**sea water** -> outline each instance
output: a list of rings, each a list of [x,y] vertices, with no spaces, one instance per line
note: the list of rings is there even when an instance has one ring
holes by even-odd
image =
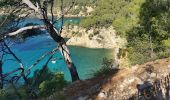
[[[100,68],[103,60],[103,58],[107,57],[108,58],[113,58],[113,55],[112,50],[108,49],[94,49],[81,47],[75,46],[68,46],[71,54],[71,57],[77,69],[79,75],[81,79],[87,79],[91,77],[92,77],[93,73]],[[51,50],[57,46],[56,42],[48,35],[50,34],[42,34],[40,35],[39,35],[27,38],[24,42],[18,44],[14,44],[10,46],[11,49],[23,63],[26,69],[30,66],[40,57],[47,52],[51,51]],[[54,56],[54,57],[58,59],[55,61],[50,61],[48,64],[48,68],[53,72],[59,71],[64,73],[65,79],[69,81],[71,80],[70,72],[69,71],[66,64],[65,64],[64,60],[59,51],[57,51]],[[6,55],[5,58],[6,60],[3,65],[3,73],[6,73],[20,67],[16,61],[9,59],[12,59],[12,56]],[[33,76],[34,71],[38,69],[41,69],[46,62],[49,56],[48,56],[44,59],[37,65],[35,67],[31,69],[31,74],[30,72],[29,77]],[[34,19],[29,19],[21,24],[23,24],[23,25],[27,23],[36,20]],[[65,21],[69,21],[69,20],[73,21],[73,19],[68,19]],[[35,22],[42,23],[41,21],[37,21]]]

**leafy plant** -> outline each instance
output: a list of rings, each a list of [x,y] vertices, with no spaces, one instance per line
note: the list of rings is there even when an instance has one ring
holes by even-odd
[[[103,58],[103,60],[101,68],[93,73],[94,76],[106,75],[113,70],[114,70],[114,60],[113,59]]]
[[[56,72],[58,73],[55,73],[53,78],[50,80],[44,81],[40,83],[39,87],[40,91],[40,95],[43,96],[48,96],[53,93],[57,91],[59,91],[68,84],[64,79],[64,74],[60,72]]]
[[[0,92],[0,100],[8,100],[9,99],[6,92],[4,91],[6,90],[1,89]]]

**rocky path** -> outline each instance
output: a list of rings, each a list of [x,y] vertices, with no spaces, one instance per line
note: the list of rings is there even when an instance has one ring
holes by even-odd
[[[155,81],[164,79],[170,72],[170,58],[166,58],[168,59],[162,59],[154,61],[153,61],[140,65],[133,66],[132,68],[129,68],[112,71],[113,72],[108,73],[108,75],[102,75],[98,77],[93,78],[88,80],[76,82],[69,86],[70,87],[65,88],[64,92],[69,100],[126,100],[132,97],[137,95],[138,91],[138,86],[147,83],[154,84]],[[162,90],[166,90],[166,88],[165,87],[161,87],[165,89]],[[169,84],[170,84],[170,83],[166,83]]]

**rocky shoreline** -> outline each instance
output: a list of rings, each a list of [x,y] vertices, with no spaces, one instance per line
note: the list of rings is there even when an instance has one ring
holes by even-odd
[[[108,49],[121,48],[125,47],[126,43],[127,43],[125,38],[123,38],[116,34],[116,32],[113,27],[105,28],[104,27],[99,29],[100,28],[92,28],[89,30],[87,30],[83,28],[76,26],[70,26],[72,27],[68,26],[70,27],[64,27],[64,29],[62,35],[62,36],[66,38],[71,38],[67,41],[67,45],[80,46],[90,48],[106,48]]]
[[[108,28],[92,28],[88,30],[87,30],[84,28],[76,26],[69,26],[67,27],[65,26],[63,31],[61,35],[61,36],[65,38],[69,38],[68,42],[67,40],[67,45],[74,46],[79,46],[89,48],[95,48],[102,49],[100,48],[108,49],[112,49],[114,55],[113,59],[114,59],[115,66],[119,67],[117,66],[125,67],[129,66],[129,63],[127,61],[127,52],[126,47],[127,43],[126,38],[122,38],[122,37],[116,34],[116,32],[112,26]]]

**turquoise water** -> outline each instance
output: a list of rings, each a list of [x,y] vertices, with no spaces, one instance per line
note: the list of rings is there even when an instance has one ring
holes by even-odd
[[[23,26],[24,26],[28,23],[34,23],[39,24],[43,24],[43,21],[40,20],[36,18],[30,18],[28,19],[20,21],[22,22],[18,25],[22,27]],[[79,24],[79,23],[81,19],[82,18],[65,18],[64,21],[64,23],[70,23]],[[57,22],[56,20],[55,26],[58,28],[61,26],[62,22],[63,21],[59,20]]]
[[[105,57],[113,58],[112,50],[104,49],[93,49],[81,47],[71,46],[69,46],[70,52],[71,52],[71,56],[77,68],[79,75],[81,79],[86,79],[92,76],[92,74],[95,70],[99,69],[102,63],[102,59]],[[51,37],[47,34],[43,34],[41,35],[40,35],[32,37],[26,39],[26,41],[20,44],[15,44],[11,46],[11,48],[17,56],[21,59],[24,64],[26,68],[26,69],[31,65],[40,57],[46,52],[50,51],[51,50],[56,47],[56,44]],[[70,74],[66,65],[63,59],[59,60],[58,59],[54,65],[50,60],[50,63],[48,65],[49,69],[54,72],[56,71],[60,71],[64,72],[65,78],[66,80],[70,81],[71,79]],[[13,70],[19,67],[17,63],[11,60],[8,60],[4,63],[3,68],[3,72],[5,73]],[[33,76],[33,72],[38,69],[41,69],[48,57],[47,57],[43,60],[36,66],[32,69],[30,74],[29,77]],[[61,58],[63,58],[60,53],[61,52],[57,51],[54,57]],[[9,56],[5,56],[6,59],[10,59],[13,57]]]

